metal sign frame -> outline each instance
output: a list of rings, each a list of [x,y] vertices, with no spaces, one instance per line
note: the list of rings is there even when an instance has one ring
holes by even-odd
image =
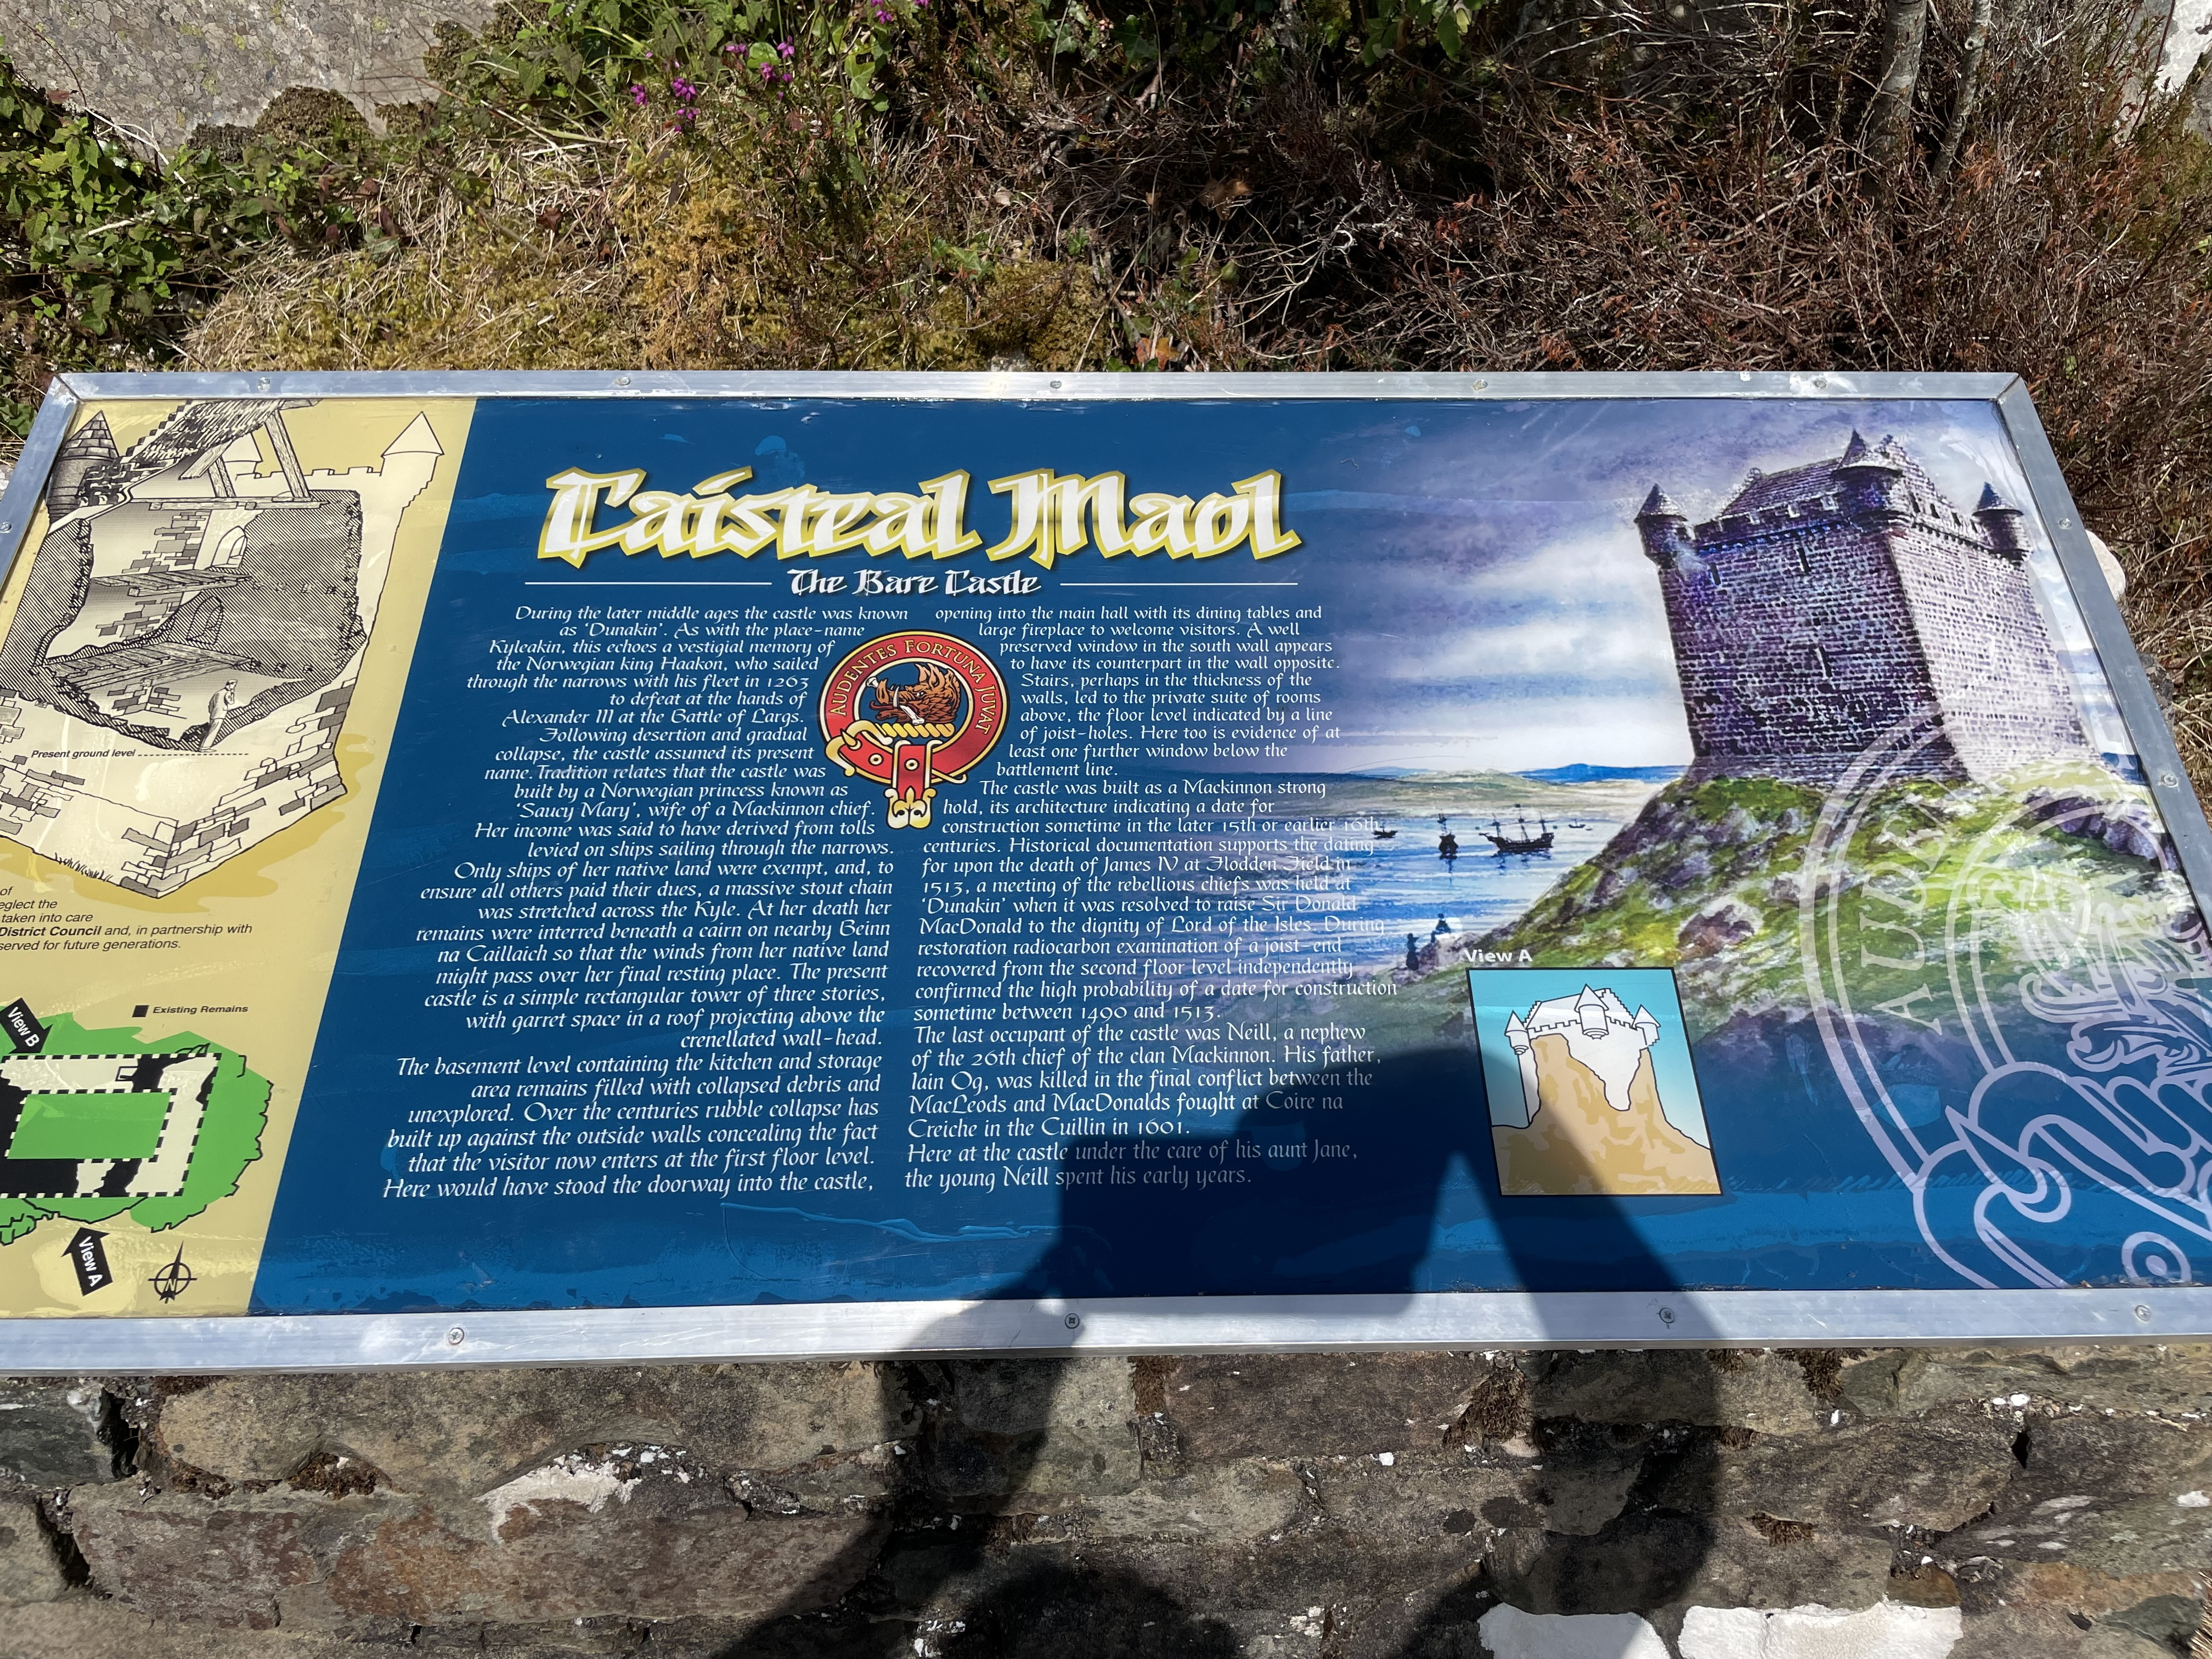
[[[1666,1347],[2166,1341],[2212,1334],[2212,1287],[1996,1290],[1503,1292],[842,1304],[424,1314],[0,1319],[0,1370],[15,1373],[167,1372],[872,1358],[924,1352],[1028,1356],[1497,1346]],[[1479,401],[1943,399],[1992,404],[2016,453],[2200,907],[2212,915],[2212,834],[2023,382],[2013,375],[1699,373],[1486,374],[687,374],[684,373],[68,374],[54,380],[0,506],[0,580],[11,568],[74,410],[82,401],[142,398],[393,398],[623,399],[863,399],[925,404],[969,402]]]

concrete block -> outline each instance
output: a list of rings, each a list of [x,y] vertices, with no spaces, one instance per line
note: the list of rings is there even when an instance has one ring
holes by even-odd
[[[1685,1615],[1680,1645],[1681,1659],[1947,1659],[1960,1638],[1963,1621],[1957,1607],[1931,1608],[1884,1602],[1860,1611],[1841,1611],[1818,1605],[1777,1610],[1693,1607]]]
[[[33,1488],[50,1488],[113,1479],[112,1453],[101,1437],[105,1401],[99,1382],[87,1378],[58,1382],[0,1378],[0,1468]]]
[[[1530,1613],[1511,1607],[1499,1607],[1485,1614],[1478,1623],[1482,1639],[1497,1659],[1670,1659],[1665,1642],[1645,1620],[1632,1613],[1574,1615]]]

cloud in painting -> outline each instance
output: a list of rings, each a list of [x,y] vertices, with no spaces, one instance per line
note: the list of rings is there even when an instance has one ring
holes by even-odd
[[[1970,510],[1985,482],[2026,507],[2032,499],[1993,410],[1984,404],[1944,402],[1790,403],[1747,399],[1443,406],[1425,413],[1417,427],[1385,420],[1300,473],[1330,488],[1294,489],[1285,504],[1291,521],[1316,547],[1337,544],[1344,555],[1300,570],[1306,599],[1324,598],[1344,672],[1334,683],[1340,745],[1315,764],[1521,769],[1566,763],[1670,764],[1692,757],[1656,574],[1643,555],[1633,514],[1651,484],[1661,483],[1693,519],[1711,516],[1742,488],[1753,469],[1769,473],[1838,455],[1856,429],[1872,441],[1894,434],[1960,507]],[[2042,535],[2034,574],[2053,637],[2094,737],[2116,747],[2111,696],[2064,577]]]

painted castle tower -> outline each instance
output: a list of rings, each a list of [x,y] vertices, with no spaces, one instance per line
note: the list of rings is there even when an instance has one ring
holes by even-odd
[[[1911,717],[1932,719],[1939,728],[1912,770],[1985,782],[2033,760],[2095,757],[2035,600],[2020,511],[1986,485],[1972,514],[1962,513],[1893,437],[1870,447],[1855,432],[1841,457],[1749,479],[1714,519],[1693,526],[1656,486],[1635,518],[1646,553],[1658,568],[1695,754],[1692,776],[1759,775],[1815,783],[1832,782],[1887,732]]]

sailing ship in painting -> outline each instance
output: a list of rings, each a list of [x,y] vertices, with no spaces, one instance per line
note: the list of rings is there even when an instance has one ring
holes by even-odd
[[[1492,832],[1486,832],[1483,838],[1491,842],[1499,855],[1525,855],[1550,853],[1554,844],[1556,833],[1540,812],[1535,830],[1531,830],[1526,814],[1516,808],[1516,831],[1509,835],[1500,819],[1492,817]]]

